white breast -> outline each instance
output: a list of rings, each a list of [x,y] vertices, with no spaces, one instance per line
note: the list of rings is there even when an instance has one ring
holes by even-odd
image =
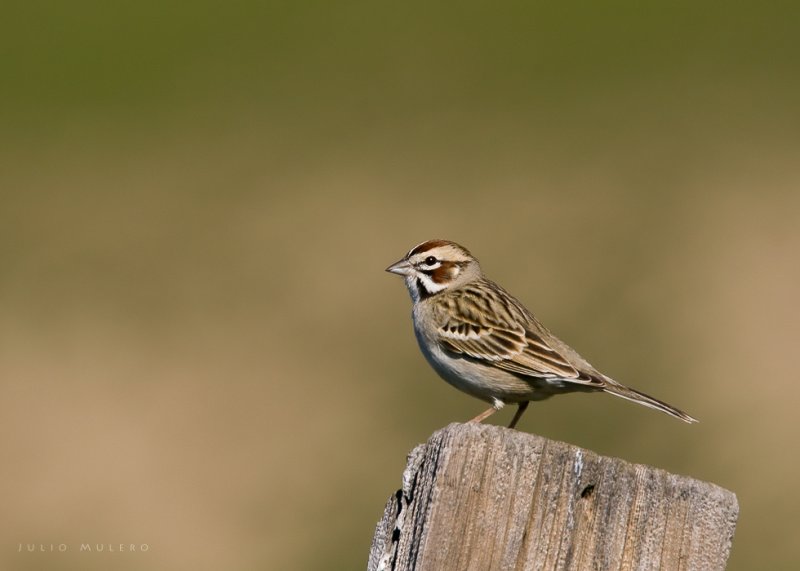
[[[442,378],[455,387],[473,396],[489,402],[496,398],[506,400],[507,395],[498,391],[499,387],[496,382],[492,382],[491,377],[500,372],[505,377],[505,373],[487,366],[479,364],[467,359],[463,359],[446,352],[436,341],[433,329],[420,326],[423,321],[421,313],[416,307],[413,313],[414,328],[416,337],[421,350],[427,361]]]

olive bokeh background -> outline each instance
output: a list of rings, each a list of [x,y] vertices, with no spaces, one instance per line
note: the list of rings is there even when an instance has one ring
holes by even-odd
[[[21,569],[355,569],[364,567],[372,532],[388,495],[399,486],[406,453],[441,425],[470,418],[484,406],[441,382],[422,360],[411,331],[408,296],[400,280],[382,271],[419,241],[439,237],[462,242],[480,258],[487,273],[524,301],[553,331],[614,378],[681,407],[702,421],[693,427],[606,395],[568,395],[532,405],[518,428],[717,483],[738,493],[741,513],[729,569],[796,569],[798,562],[797,434],[800,253],[800,11],[793,2],[545,3],[233,2],[40,2],[9,4],[0,23],[0,457],[0,568]],[[148,552],[80,553],[80,543],[149,546]],[[508,423],[506,410],[491,422]]]

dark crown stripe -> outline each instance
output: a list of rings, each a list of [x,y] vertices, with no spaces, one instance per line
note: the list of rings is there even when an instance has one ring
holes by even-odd
[[[406,257],[410,257],[440,247],[449,246],[458,249],[466,255],[472,257],[469,251],[462,246],[451,241],[438,239],[434,239],[422,243],[416,246],[410,251],[408,253]]]

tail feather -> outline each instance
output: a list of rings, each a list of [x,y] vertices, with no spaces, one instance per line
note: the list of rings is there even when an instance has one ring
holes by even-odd
[[[636,390],[607,379],[607,383],[603,390],[608,393],[612,394],[619,397],[665,413],[688,423],[696,423],[698,420],[678,409],[662,401]]]

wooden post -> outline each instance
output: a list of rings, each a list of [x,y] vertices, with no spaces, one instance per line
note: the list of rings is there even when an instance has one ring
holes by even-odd
[[[369,571],[514,570],[723,570],[729,554],[738,514],[736,495],[715,485],[643,465],[637,465],[527,433],[489,425],[451,424],[411,452],[400,489],[390,498],[374,535],[368,565]]]

